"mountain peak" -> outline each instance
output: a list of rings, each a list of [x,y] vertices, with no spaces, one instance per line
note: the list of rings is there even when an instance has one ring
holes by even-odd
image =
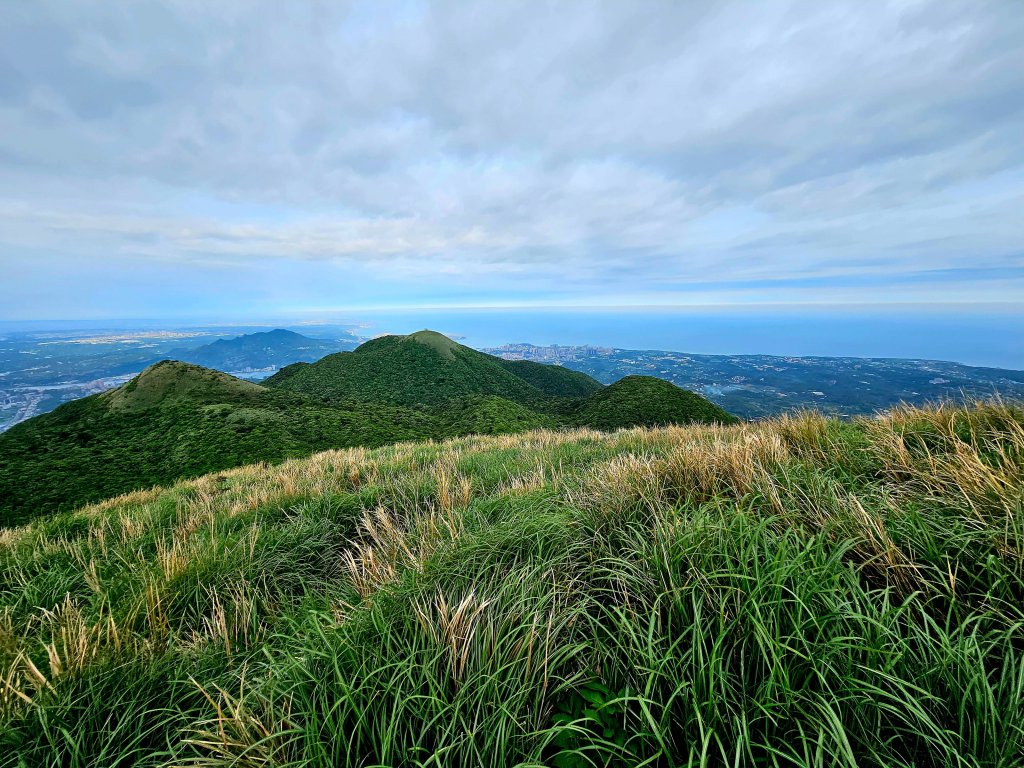
[[[275,340],[283,339],[296,340],[296,339],[307,340],[310,338],[291,330],[281,328],[277,328],[267,331],[261,331],[243,335],[226,341],[236,341],[241,339],[262,340]]]
[[[386,335],[364,343],[353,352],[331,355],[311,365],[300,368],[290,366],[264,381],[265,386],[279,387],[303,394],[340,400],[361,400],[407,406],[437,405],[450,400],[471,395],[494,395],[521,403],[532,403],[544,399],[545,393],[505,367],[502,360],[462,345],[440,333],[426,329],[406,335]]]
[[[129,382],[102,395],[111,410],[142,410],[171,400],[204,398],[209,395],[229,392],[233,394],[261,393],[261,387],[220,372],[192,364],[174,360],[164,360],[150,366]]]
[[[428,329],[424,329],[405,336],[401,340],[408,342],[412,342],[428,346],[448,358],[453,357],[455,352],[461,345],[448,337],[438,332]]]
[[[270,367],[281,367],[296,362],[311,362],[333,353],[352,348],[354,343],[348,340],[309,337],[286,329],[278,328],[273,330],[244,334],[230,339],[221,339],[197,348],[172,350],[169,356],[207,367],[227,371],[242,371],[248,368],[258,369]]]

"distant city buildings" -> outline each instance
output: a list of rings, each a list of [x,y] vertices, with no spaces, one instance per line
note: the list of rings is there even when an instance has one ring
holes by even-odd
[[[612,348],[592,346],[562,346],[558,345],[542,346],[524,343],[516,343],[490,349],[484,351],[507,360],[526,360],[555,363],[565,362],[611,355],[616,351]]]

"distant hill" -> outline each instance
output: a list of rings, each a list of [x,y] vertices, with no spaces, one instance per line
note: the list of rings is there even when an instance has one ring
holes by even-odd
[[[330,355],[315,363],[290,365],[263,382],[264,386],[338,402],[376,402],[434,411],[446,435],[476,432],[490,433],[548,426],[586,426],[607,430],[636,425],[652,426],[673,423],[710,422],[732,423],[736,418],[704,398],[659,379],[634,375],[608,388],[583,373],[558,366],[526,361],[505,360],[468,348],[436,332],[425,330],[405,336],[384,336],[365,343],[354,351]]]
[[[312,362],[332,353],[355,348],[358,342],[355,338],[334,340],[313,338],[284,329],[242,335],[235,338],[218,340],[195,349],[173,350],[169,356],[178,360],[224,371],[240,371],[284,366],[301,361]]]
[[[713,355],[674,351],[597,348],[589,346],[540,346],[523,343],[485,350],[492,354],[514,356],[517,360],[557,364],[586,374],[607,385],[631,375],[656,376],[686,390],[697,392],[731,413],[745,419],[763,418],[800,410],[812,410],[843,417],[872,414],[905,403],[922,406],[929,403],[974,401],[995,396],[1014,401],[1024,399],[1024,371],[970,366],[957,363],[932,360],[834,357],[804,357],[760,355]]]
[[[735,421],[730,415],[703,398],[657,379],[632,377],[607,388],[582,373],[554,366],[505,361],[463,346],[433,331],[423,331],[407,336],[387,336],[365,343],[354,351],[329,355],[317,362],[290,365],[259,386],[211,369],[179,361],[160,361],[117,389],[68,403],[0,434],[0,525],[9,525],[53,510],[73,507],[139,488],[255,462],[276,462],[330,448],[376,446],[399,441],[473,434],[503,434],[533,429],[585,426],[606,430],[637,425]]]
[[[668,382],[657,378],[638,376],[628,376],[581,401],[572,413],[571,420],[577,425],[603,430],[612,430],[625,423],[652,426],[698,422],[735,423],[736,419],[721,408],[695,393],[683,390]]]
[[[255,384],[239,379],[218,371],[178,361],[165,360],[154,364],[126,384],[97,396],[97,403],[102,403],[109,412],[118,413],[140,412],[162,407],[172,407],[181,403],[240,402],[258,401],[266,397],[265,389]]]
[[[556,367],[533,364],[518,366],[461,345],[437,332],[424,330],[405,336],[384,336],[365,343],[354,351],[331,355],[314,364],[289,366],[265,381],[266,386],[337,400],[375,401],[410,406],[428,406],[471,395],[493,395],[526,405],[537,405],[553,396],[576,396],[599,390],[603,386],[585,374]],[[534,367],[549,369],[545,375],[538,375]]]

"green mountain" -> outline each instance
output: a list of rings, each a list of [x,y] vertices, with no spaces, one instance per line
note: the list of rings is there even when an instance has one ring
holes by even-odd
[[[271,331],[246,334],[230,339],[221,339],[195,349],[173,350],[168,356],[178,360],[224,371],[240,371],[250,368],[259,369],[284,366],[299,361],[315,361],[327,355],[356,347],[356,338],[335,340],[313,338],[284,329],[276,329]]]
[[[259,461],[276,462],[330,448],[360,445],[371,446],[432,436],[437,430],[428,415],[405,409],[366,402],[357,408],[331,407],[302,395],[270,389],[219,372],[179,362],[165,361],[154,365],[120,388],[71,402],[18,425],[0,435],[0,525],[10,525],[48,511],[76,506],[140,488]]]
[[[505,360],[495,358],[505,369],[528,383],[548,396],[567,398],[585,397],[601,390],[603,385],[587,374],[556,365],[550,365],[524,360]]]
[[[331,448],[377,446],[398,441],[581,426],[607,430],[636,425],[734,421],[730,416],[702,398],[660,380],[635,376],[606,388],[584,374],[553,366],[507,361],[467,348],[435,332],[424,331],[408,336],[388,336],[368,342],[354,351],[329,355],[318,362],[290,365],[261,386],[185,362],[162,361],[117,389],[69,403],[0,434],[0,525],[10,525],[57,509],[68,509],[132,490],[255,462],[277,462]]]
[[[657,426],[701,422],[733,423],[737,420],[715,404],[694,393],[680,388],[667,381],[655,377],[628,376],[580,401],[571,413],[570,419],[575,425],[595,428],[601,430],[611,430],[627,425]]]
[[[253,403],[267,395],[265,389],[257,385],[214,370],[182,362],[166,360],[156,363],[121,387],[96,395],[96,400],[113,412],[140,412],[159,407],[173,407],[184,402],[203,404],[218,402],[238,402]]]
[[[733,423],[734,417],[702,397],[655,377],[631,376],[606,387],[585,374],[562,367],[518,360],[505,360],[465,347],[436,332],[425,330],[406,336],[385,336],[366,343],[354,351],[331,355],[315,363],[290,365],[262,383],[269,387],[341,402],[383,402],[411,407],[435,409],[447,423],[467,426],[447,434],[472,433],[471,424],[520,424],[534,426],[583,426],[606,430],[629,426],[700,422]]]
[[[331,355],[313,364],[288,366],[265,381],[267,386],[334,400],[351,400],[380,402],[417,407],[436,405],[461,397],[476,395],[494,395],[524,404],[538,404],[551,397],[548,393],[511,370],[500,359],[463,346],[436,332],[424,330],[405,336],[384,336],[365,343],[353,351]],[[592,381],[595,389],[602,387],[585,374],[559,369],[551,378],[552,383],[564,376],[564,389],[578,388],[581,380]]]

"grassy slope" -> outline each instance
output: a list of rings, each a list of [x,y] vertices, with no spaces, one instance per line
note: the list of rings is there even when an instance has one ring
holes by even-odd
[[[1020,766],[1024,761],[1024,411],[1004,405],[902,412],[883,419],[845,425],[811,416],[747,425],[519,435],[332,452],[271,468],[249,467],[128,496],[0,535],[0,682],[0,765],[638,765],[881,765]]]

